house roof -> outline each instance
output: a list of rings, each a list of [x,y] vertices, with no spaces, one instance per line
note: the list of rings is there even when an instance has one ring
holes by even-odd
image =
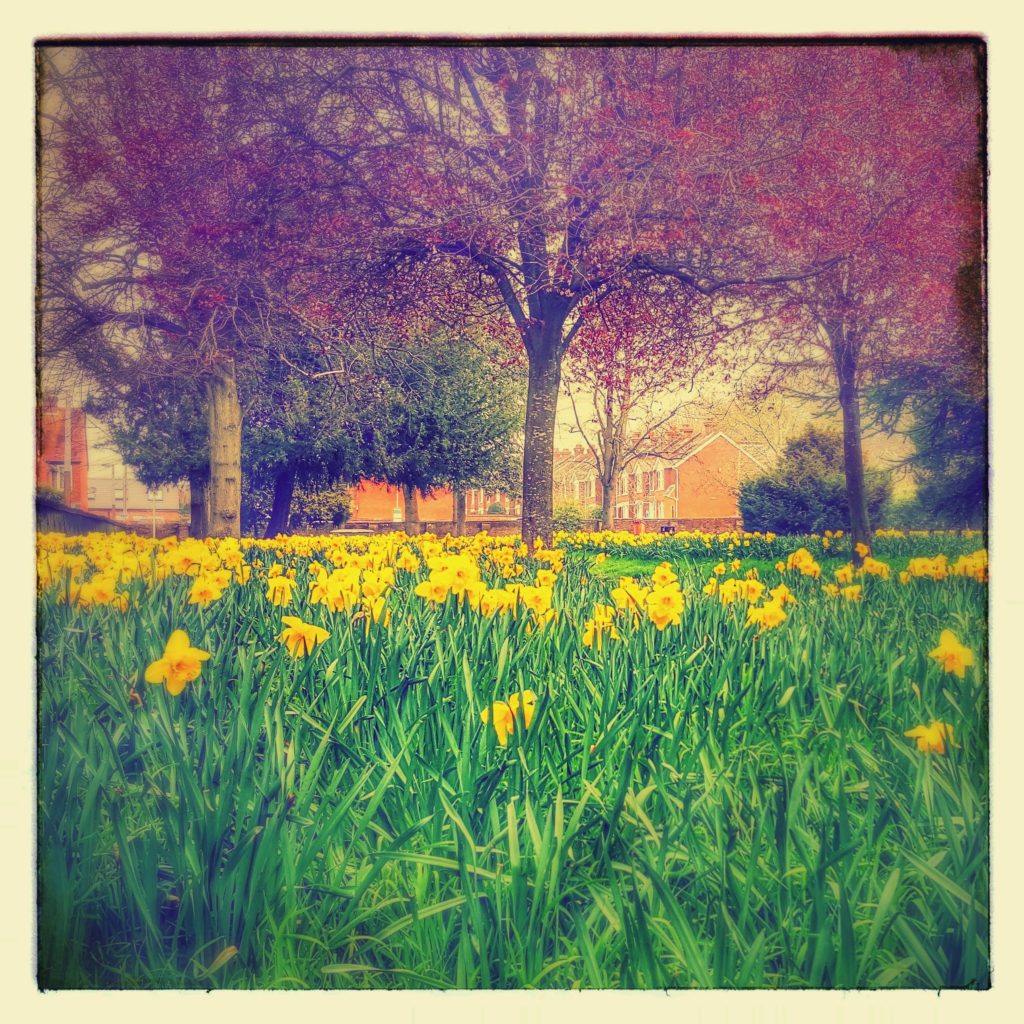
[[[572,479],[589,478],[596,475],[594,468],[592,454],[588,448],[572,449],[557,449],[554,453],[553,475],[555,479]]]
[[[704,429],[682,428],[672,426],[650,439],[649,457],[658,458],[678,465],[690,459],[719,438],[724,439],[758,466],[761,470],[768,471],[762,446],[738,440],[725,432],[705,424]]]

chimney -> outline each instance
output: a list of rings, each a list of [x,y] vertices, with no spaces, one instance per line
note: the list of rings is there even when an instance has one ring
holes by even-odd
[[[580,457],[584,455],[584,449],[582,445],[576,445],[573,450],[575,456]]]
[[[710,434],[716,432],[717,428],[715,421],[710,419],[704,421],[703,426],[705,433]]]

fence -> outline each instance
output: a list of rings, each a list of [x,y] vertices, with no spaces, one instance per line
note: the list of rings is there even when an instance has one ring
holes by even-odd
[[[623,530],[634,533],[673,533],[677,531],[694,532],[698,531],[711,534],[716,534],[742,530],[742,520],[738,517],[723,517],[719,518],[643,519],[636,520],[626,519],[616,519],[613,524],[614,530]]]
[[[152,528],[150,524],[131,522],[119,522],[97,514],[73,508],[47,498],[37,496],[35,500],[36,528],[38,532],[58,532],[70,535],[79,535],[94,532],[128,532],[152,537]],[[156,538],[171,536],[184,537],[187,533],[183,524],[157,522]]]
[[[492,535],[514,535],[520,532],[521,520],[517,517],[499,517],[466,518],[465,533],[470,536],[485,531]],[[375,522],[352,520],[339,532],[369,532],[375,534],[383,534],[404,530],[406,524],[402,522]],[[431,533],[441,536],[455,533],[456,525],[454,521],[421,521],[418,525],[420,533]]]

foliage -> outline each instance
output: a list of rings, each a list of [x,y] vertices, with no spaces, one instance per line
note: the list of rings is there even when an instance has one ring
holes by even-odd
[[[584,522],[584,510],[577,504],[570,502],[555,504],[553,511],[552,521],[554,529],[572,532],[581,529]]]
[[[65,498],[63,491],[46,485],[37,485],[36,490],[36,497],[63,505]]]
[[[205,402],[200,390],[193,384],[180,386],[172,392],[143,373],[136,374],[122,364],[120,376],[106,375],[104,389],[95,389],[85,403],[86,411],[104,422],[111,439],[125,463],[133,468],[138,479],[150,488],[209,475],[209,452]]]
[[[437,334],[405,347],[393,349],[377,367],[377,394],[362,418],[362,435],[368,475],[396,486],[418,488],[422,494],[447,484],[455,489],[492,484],[503,479],[518,448],[516,436],[522,425],[522,384],[516,374],[496,375],[490,353],[474,345],[470,339]]]
[[[352,502],[348,488],[336,488],[328,490],[310,491],[300,488],[295,495],[294,502],[295,507],[291,514],[290,525],[294,527],[341,526],[350,519]]]
[[[342,484],[323,489],[301,484],[295,488],[287,527],[300,528],[321,526],[327,528],[341,526],[350,518],[352,501],[349,489]],[[274,491],[273,483],[254,484],[247,481],[243,494],[242,517],[243,531],[249,535],[261,535],[269,520],[273,503]]]
[[[917,338],[942,348],[956,262],[977,247],[979,195],[979,45],[900,46],[558,47],[114,47],[48,48],[40,51],[43,86],[53,110],[42,123],[44,336],[53,351],[77,354],[85,342],[119,329],[144,336],[148,364],[174,380],[216,379],[219,365],[250,360],[299,323],[312,327],[335,369],[343,366],[355,337],[416,338],[427,324],[478,328],[523,355],[531,368],[524,442],[524,526],[530,537],[549,528],[553,425],[563,357],[620,313],[621,337],[645,341],[716,295],[726,308],[685,369],[697,370],[736,321],[774,315],[802,343],[825,332],[848,408],[868,351]]]
[[[850,514],[843,468],[843,441],[837,434],[811,426],[800,436],[787,443],[778,466],[773,474],[749,479],[741,483],[738,504],[745,528],[749,530],[790,534],[820,533],[825,530],[850,529]],[[869,514],[876,523],[890,496],[891,488],[887,475],[875,472],[867,474],[866,484]]]
[[[486,511],[488,515],[504,515],[508,513],[506,509],[500,502],[496,502],[489,504]]]
[[[905,461],[916,478],[922,521],[949,526],[979,526],[986,520],[988,493],[988,423],[984,317],[976,284],[981,269],[977,265],[963,267],[960,290],[961,328],[951,353],[935,360],[905,360],[896,364],[887,377],[870,390],[872,411],[891,432],[904,435],[913,445],[913,454]]]

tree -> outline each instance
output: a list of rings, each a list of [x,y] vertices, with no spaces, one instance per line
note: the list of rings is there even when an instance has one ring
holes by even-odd
[[[795,51],[740,48],[582,48],[488,46],[476,48],[312,51],[283,72],[306,98],[278,111],[278,133],[339,167],[338,211],[371,245],[359,264],[375,282],[386,272],[415,280],[423,305],[446,314],[454,294],[490,314],[495,330],[512,327],[527,357],[528,379],[523,468],[523,535],[550,535],[554,427],[563,358],[603,298],[653,279],[677,285],[665,290],[664,317],[674,297],[797,279],[830,263],[787,265],[748,227],[758,212],[757,199],[786,181],[789,159],[806,134],[800,61]]]
[[[390,352],[377,368],[380,380],[376,401],[371,404],[362,432],[371,477],[402,488],[405,500],[407,533],[418,530],[417,490],[425,494],[447,483],[456,495],[472,485],[485,485],[506,470],[510,453],[515,451],[515,436],[522,424],[521,386],[513,374],[496,378],[489,357],[466,340],[437,335],[416,345]]]
[[[295,484],[292,506],[288,519],[271,535],[266,525],[270,519],[274,504],[275,488],[270,483],[261,486],[249,484],[244,490],[242,507],[243,529],[246,533],[262,533],[273,536],[288,529],[308,527],[321,529],[325,532],[346,522],[351,515],[351,496],[347,488],[340,484],[323,489]]]
[[[323,361],[310,355],[311,350],[301,336],[261,367],[242,392],[245,427],[243,434],[243,465],[249,487],[271,487],[273,498],[264,534],[270,538],[286,530],[297,484],[307,493],[317,492],[340,481],[351,482],[364,474],[365,454],[361,443],[362,405],[368,395],[364,382],[355,374],[323,368]]]
[[[716,318],[711,304],[692,292],[687,308],[678,299],[675,304],[680,320],[659,319],[656,307],[665,286],[659,282],[645,294],[638,291],[616,293],[598,307],[599,316],[592,317],[581,331],[566,364],[565,380],[576,426],[592,456],[601,491],[601,517],[606,529],[612,529],[615,488],[619,477],[636,459],[658,454],[658,431],[676,417],[682,405],[678,393],[693,382],[721,354],[720,339],[741,327],[737,323],[726,329]]]
[[[821,85],[810,111],[813,135],[793,164],[790,184],[781,194],[768,198],[764,228],[790,259],[816,259],[827,251],[833,264],[815,275],[786,285],[793,304],[781,307],[779,320],[789,327],[804,322],[797,351],[778,343],[768,355],[780,378],[818,369],[822,394],[831,393],[842,413],[844,465],[850,525],[856,543],[871,547],[871,519],[863,465],[861,397],[866,383],[883,377],[895,362],[922,363],[949,349],[951,334],[958,320],[957,279],[961,263],[974,257],[980,245],[980,102],[977,47],[922,46],[911,48],[860,48],[848,51],[844,74],[836,76],[820,61],[810,65]]]
[[[241,476],[241,408],[238,395],[238,368],[263,357],[277,334],[291,330],[292,311],[277,301],[280,279],[295,268],[294,239],[303,233],[298,200],[310,187],[311,165],[288,164],[287,154],[270,152],[237,96],[249,87],[251,53],[240,48],[114,47],[40,50],[43,122],[40,229],[42,357],[69,355],[88,368],[90,350],[135,348],[139,373],[163,380],[169,397],[199,384],[208,421],[210,533],[238,535]]]
[[[745,530],[787,534],[821,533],[828,529],[850,529],[850,513],[844,479],[844,447],[841,435],[811,425],[804,433],[787,444],[777,469],[771,474],[744,481],[740,486],[739,506]],[[888,479],[884,474],[869,472],[866,476],[866,492],[870,513],[876,517],[886,505],[890,494]],[[851,537],[851,546],[857,542]]]
[[[271,341],[282,319],[303,318],[342,347],[350,342],[353,311],[373,316],[377,333],[414,336],[441,326],[487,324],[490,334],[522,349],[528,365],[523,464],[523,532],[527,540],[550,533],[554,426],[564,358],[609,297],[662,287],[657,306],[635,305],[637,335],[685,310],[694,295],[725,296],[741,310],[763,304],[816,332],[833,368],[846,427],[847,481],[855,533],[866,537],[858,406],[867,349],[892,347],[892,339],[943,333],[949,260],[969,249],[977,217],[977,91],[970,47],[582,47],[482,46],[314,49],[113,47],[88,53],[68,75],[49,62],[50,94],[64,97],[46,139],[60,160],[44,162],[44,328],[69,341],[115,326],[160,328],[168,364],[205,382],[211,434],[211,483],[218,531],[237,521],[238,412],[236,367]]]
[[[105,422],[111,440],[126,464],[132,466],[141,482],[152,488],[188,479],[190,491],[190,529],[192,536],[207,536],[208,520],[206,494],[209,471],[209,456],[207,440],[207,420],[202,396],[197,389],[178,391],[171,396],[161,387],[150,387],[145,380],[128,377],[128,383],[120,387],[114,386],[115,378],[108,376],[105,390],[95,389],[85,405],[86,411]]]
[[[915,448],[903,464],[911,470],[918,488],[913,507],[926,521],[948,526],[981,526],[986,519],[988,487],[985,316],[981,287],[981,267],[976,263],[963,265],[959,278],[960,316],[956,340],[936,359],[893,362],[887,375],[868,392],[868,405],[885,431],[907,437]]]

